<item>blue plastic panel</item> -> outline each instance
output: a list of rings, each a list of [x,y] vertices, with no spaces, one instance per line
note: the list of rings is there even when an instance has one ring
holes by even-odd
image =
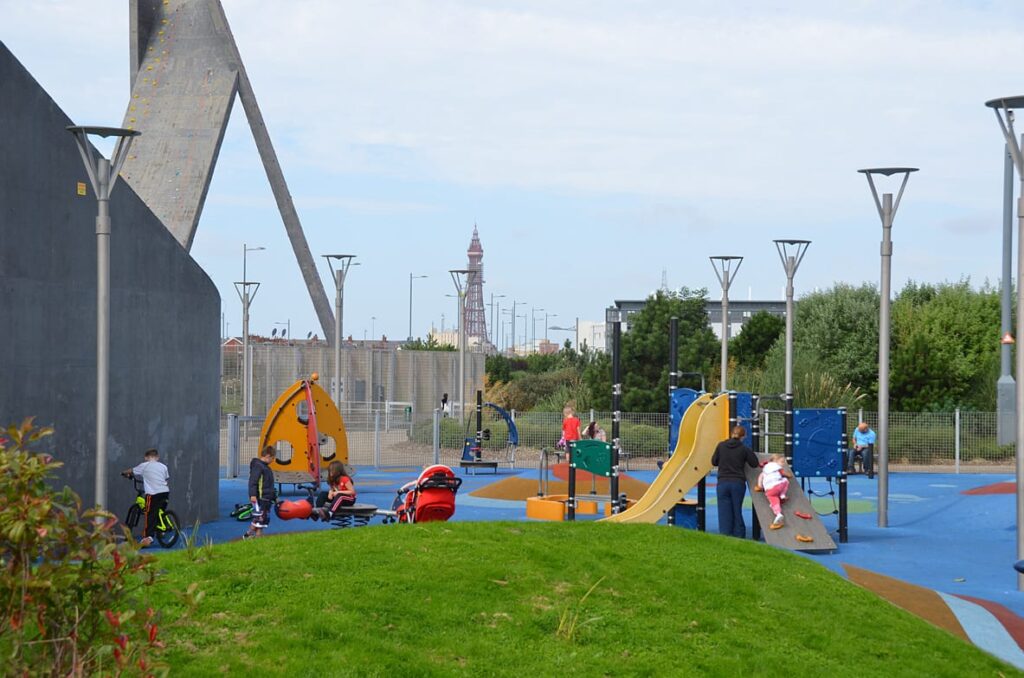
[[[687,388],[678,388],[671,392],[670,401],[670,424],[668,452],[670,456],[675,449],[678,435],[679,426],[686,411],[689,407],[699,396],[700,392]]]
[[[802,477],[838,477],[843,467],[842,430],[840,409],[794,409],[794,432],[793,471],[795,475]]]
[[[752,447],[753,440],[752,437],[752,394],[748,392],[736,392],[736,415],[738,419],[738,423],[743,426],[748,431],[743,441],[748,447]]]

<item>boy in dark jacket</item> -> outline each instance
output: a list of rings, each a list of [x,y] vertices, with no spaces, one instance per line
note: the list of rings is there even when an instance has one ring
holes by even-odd
[[[760,462],[754,452],[741,441],[746,435],[745,427],[735,426],[731,432],[730,438],[718,444],[712,458],[712,465],[718,467],[717,501],[718,505],[719,529],[720,534],[746,538],[746,528],[742,512],[742,506],[746,491],[746,475],[745,466],[757,468]]]
[[[252,523],[244,535],[244,539],[261,536],[264,529],[269,525],[274,497],[274,475],[270,465],[276,457],[275,447],[267,445],[262,451],[259,458],[254,458],[250,464],[250,473],[248,485],[250,500],[254,507]]]

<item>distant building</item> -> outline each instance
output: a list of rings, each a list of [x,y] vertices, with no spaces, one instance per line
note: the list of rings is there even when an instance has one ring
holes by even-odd
[[[748,319],[758,312],[764,311],[780,317],[785,317],[786,304],[784,300],[753,300],[729,299],[729,309],[730,337],[737,336]],[[607,313],[611,314],[617,311],[621,314],[623,323],[623,331],[627,331],[630,323],[630,317],[644,308],[647,300],[615,300],[614,305],[608,307]],[[717,337],[722,338],[722,324],[721,299],[707,299],[706,308],[709,318],[709,325]],[[607,322],[606,331],[610,336],[611,328],[611,323]]]

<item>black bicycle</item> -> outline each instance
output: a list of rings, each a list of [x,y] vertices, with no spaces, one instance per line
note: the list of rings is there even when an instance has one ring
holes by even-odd
[[[179,519],[173,511],[162,509],[157,510],[155,532],[155,538],[162,548],[172,548],[178,541],[180,537]],[[125,521],[126,526],[133,531],[145,513],[146,503],[144,488],[142,481],[129,472],[123,476],[132,480],[137,493],[137,497],[129,509]]]

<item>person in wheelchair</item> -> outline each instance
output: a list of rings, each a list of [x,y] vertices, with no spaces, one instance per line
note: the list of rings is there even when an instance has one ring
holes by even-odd
[[[328,521],[339,508],[356,504],[356,492],[351,477],[351,471],[347,465],[339,461],[332,461],[328,467],[327,490],[319,493],[315,500],[314,509],[310,516],[314,520]]]
[[[854,446],[848,451],[847,473],[855,473],[855,464],[857,457],[861,459],[863,471],[867,474],[869,479],[873,479],[873,450],[876,439],[876,434],[866,422],[860,422],[853,434]]]

